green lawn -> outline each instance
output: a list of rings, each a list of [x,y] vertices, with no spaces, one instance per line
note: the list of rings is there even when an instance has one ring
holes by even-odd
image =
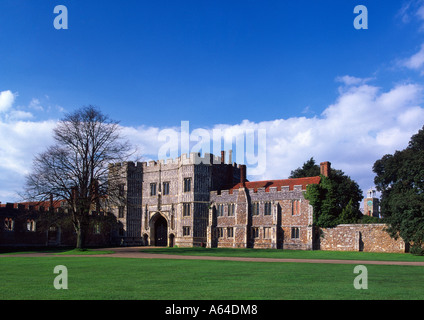
[[[383,253],[361,252],[324,251],[287,250],[275,249],[260,249],[212,248],[204,248],[200,247],[188,248],[165,248],[151,248],[143,249],[140,251],[148,253],[183,255],[206,256],[248,257],[267,258],[290,259],[320,259],[353,260],[361,260],[392,261],[415,261],[424,262],[424,256],[416,256],[411,254],[399,253]]]
[[[66,257],[56,256],[38,258],[26,257],[0,257],[0,299],[42,299],[77,299],[88,300],[103,299],[107,300],[124,299],[198,300],[203,299],[221,300],[302,299],[424,299],[424,267],[402,266],[387,266],[367,265],[369,290],[355,290],[352,283],[357,275],[353,273],[354,265],[332,264],[276,263],[223,261],[140,259],[101,257]],[[56,290],[52,284],[57,275],[52,272],[57,265],[65,265],[68,270],[68,290]]]

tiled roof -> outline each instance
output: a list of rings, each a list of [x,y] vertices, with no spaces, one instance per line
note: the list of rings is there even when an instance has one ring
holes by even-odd
[[[245,187],[249,189],[254,189],[255,193],[260,188],[265,188],[265,191],[268,192],[270,187],[277,187],[277,191],[281,191],[281,187],[289,187],[289,190],[293,190],[293,186],[302,186],[302,190],[306,190],[306,186],[310,184],[319,184],[320,180],[320,175],[315,177],[298,178],[292,179],[272,180],[245,182]],[[241,188],[243,183],[238,183],[238,184],[231,188],[230,191]]]

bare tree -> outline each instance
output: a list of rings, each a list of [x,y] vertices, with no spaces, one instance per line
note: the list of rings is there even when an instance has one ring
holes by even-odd
[[[90,213],[94,210],[98,211],[102,203],[107,203],[110,194],[118,194],[119,185],[108,176],[108,164],[113,163],[127,161],[135,152],[129,142],[122,138],[119,123],[110,119],[94,106],[87,106],[65,116],[58,124],[53,133],[55,144],[47,148],[45,152],[39,154],[34,158],[33,171],[26,178],[25,196],[33,201],[46,201],[52,197],[65,200],[68,208],[72,213],[72,220],[77,236],[76,247],[80,249],[84,246],[84,235]]]

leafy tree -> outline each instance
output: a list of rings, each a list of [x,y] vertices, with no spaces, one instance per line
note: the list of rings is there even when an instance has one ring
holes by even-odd
[[[308,185],[305,197],[314,208],[314,225],[326,228],[335,226],[342,223],[354,223],[358,221],[362,215],[359,208],[361,202],[363,198],[362,191],[357,183],[348,176],[342,170],[331,169],[328,177],[321,175],[321,182],[317,185]],[[314,176],[320,175],[320,167],[315,162],[313,158],[304,163],[303,167],[297,169],[292,172],[290,177],[295,178]]]
[[[407,243],[413,244],[411,250],[422,254],[422,247],[424,240],[424,126],[418,133],[412,136],[408,145],[403,151],[396,151],[393,155],[387,154],[375,162],[373,170],[376,174],[374,181],[378,191],[381,191],[381,211],[384,219],[389,225],[388,231],[392,237],[396,238],[400,237]]]
[[[308,161],[303,164],[303,166],[292,171],[289,177],[290,178],[295,178],[310,177],[319,176],[320,174],[320,168],[315,162],[314,158],[312,156]]]
[[[92,211],[98,211],[108,195],[116,194],[119,185],[108,177],[108,167],[109,163],[125,161],[132,153],[132,148],[127,141],[122,139],[118,122],[110,119],[95,107],[90,106],[79,109],[61,119],[53,132],[55,144],[36,156],[33,163],[33,170],[26,178],[25,197],[33,201],[45,201],[52,197],[65,200],[72,216],[72,221],[77,237],[76,247],[81,249],[84,245],[84,235],[89,225],[89,216]]]

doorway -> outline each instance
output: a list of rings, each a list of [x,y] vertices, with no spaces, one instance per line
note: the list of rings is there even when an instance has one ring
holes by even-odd
[[[167,246],[168,235],[167,234],[167,223],[166,219],[162,216],[159,216],[155,222],[154,224],[155,238],[155,246]]]
[[[169,247],[174,247],[174,238],[175,238],[174,234],[170,234],[169,237]]]

